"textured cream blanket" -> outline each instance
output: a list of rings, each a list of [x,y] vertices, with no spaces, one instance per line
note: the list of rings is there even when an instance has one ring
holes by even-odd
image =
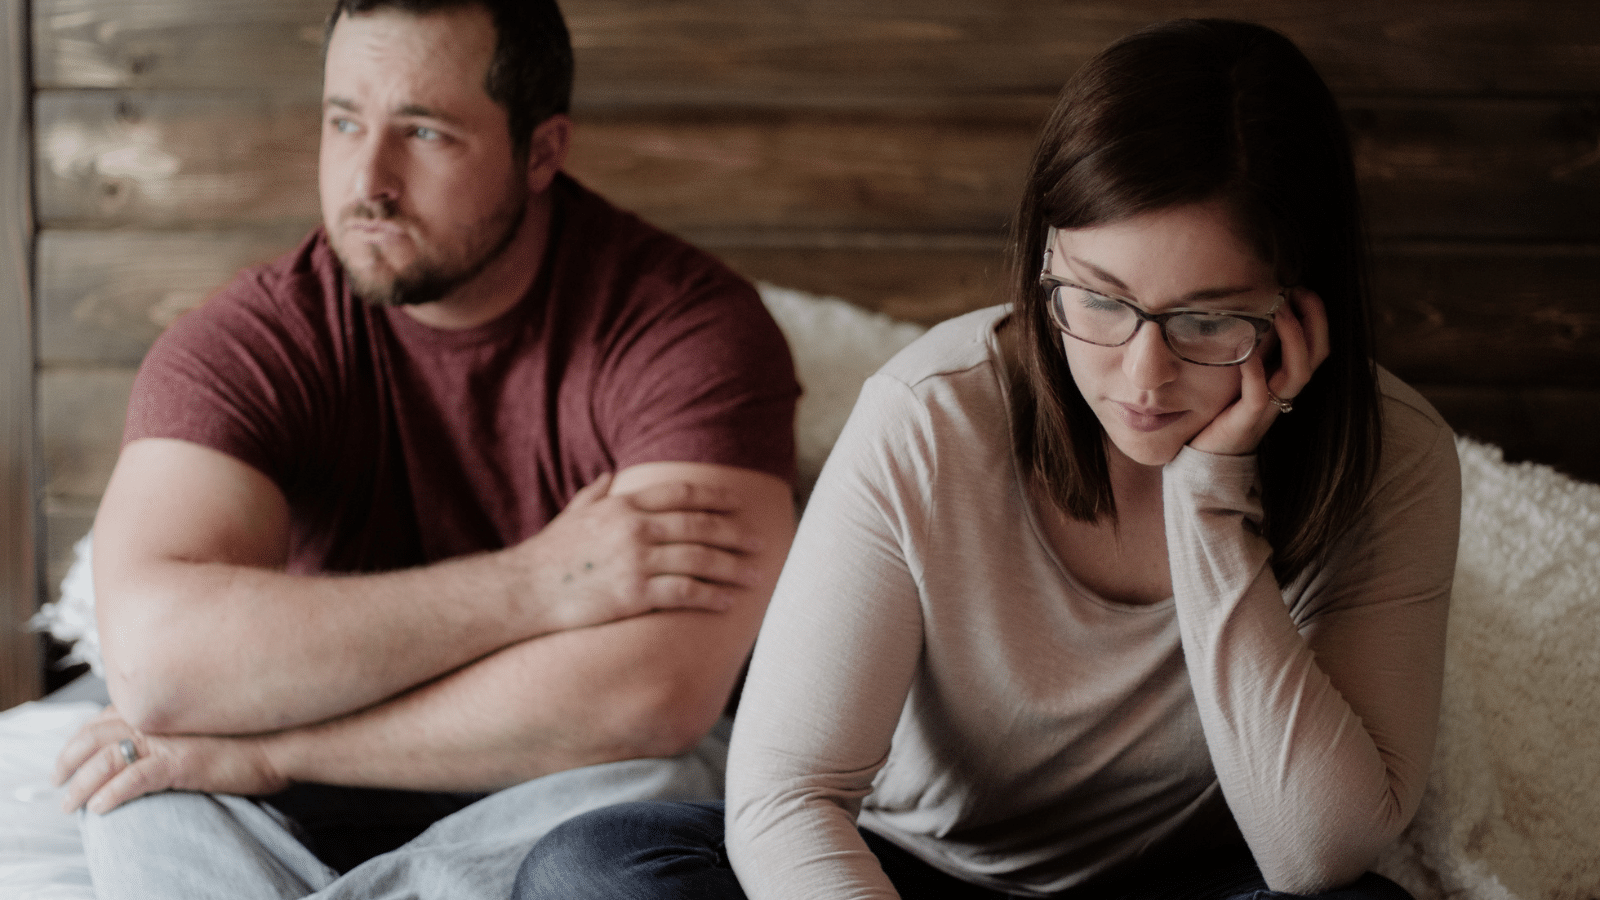
[[[1496,448],[1458,439],[1464,487],[1461,544],[1453,593],[1441,730],[1430,783],[1419,815],[1381,869],[1421,897],[1592,899],[1600,896],[1600,690],[1600,485],[1575,482],[1543,466],[1505,464]]]
[[[1417,819],[1378,867],[1424,900],[1595,900],[1600,897],[1600,753],[1593,748],[1600,729],[1600,486],[1572,481],[1545,467],[1505,464],[1496,448],[1459,439],[1464,489],[1461,546],[1453,600],[1441,731],[1429,788]],[[797,421],[802,490],[808,492],[867,375],[923,330],[847,304],[763,285],[763,297],[789,338],[806,392]],[[54,810],[54,793],[43,778],[59,744],[88,710],[50,710],[32,705],[0,715],[0,748],[14,765],[0,767],[0,815],[16,828],[0,828],[0,897],[85,897],[88,879],[77,849],[71,819]],[[80,547],[80,561],[63,585],[63,600],[42,612],[39,623],[98,664],[86,541]],[[45,880],[55,887],[45,894],[37,889]]]

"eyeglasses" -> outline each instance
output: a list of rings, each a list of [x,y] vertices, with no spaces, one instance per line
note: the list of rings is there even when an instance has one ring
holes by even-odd
[[[1272,317],[1284,301],[1284,292],[1264,315],[1193,309],[1178,309],[1160,313],[1149,313],[1125,299],[1099,292],[1048,272],[1054,230],[1045,253],[1045,269],[1038,278],[1045,293],[1047,310],[1054,325],[1068,336],[1097,346],[1114,347],[1129,343],[1146,320],[1157,325],[1167,346],[1183,361],[1206,366],[1232,366],[1247,360],[1272,326]]]

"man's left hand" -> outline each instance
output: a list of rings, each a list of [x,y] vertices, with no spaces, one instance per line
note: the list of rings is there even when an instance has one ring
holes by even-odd
[[[113,707],[109,707],[68,740],[57,760],[54,782],[66,785],[67,795],[62,805],[68,812],[85,806],[90,813],[103,814],[136,797],[167,790],[183,790],[251,796],[274,793],[287,787],[289,782],[274,771],[256,736],[226,737],[198,735],[152,735],[139,732],[126,723]],[[135,758],[129,763],[122,741],[130,741]]]

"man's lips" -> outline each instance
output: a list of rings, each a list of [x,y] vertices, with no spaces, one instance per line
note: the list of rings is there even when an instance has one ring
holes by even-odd
[[[405,232],[404,226],[393,220],[383,220],[355,217],[347,217],[342,224],[344,231],[350,234],[377,239],[390,239],[403,236]]]
[[[1113,401],[1114,406],[1125,425],[1133,430],[1141,432],[1153,432],[1169,425],[1186,415],[1186,410],[1164,411],[1158,408],[1137,405]]]

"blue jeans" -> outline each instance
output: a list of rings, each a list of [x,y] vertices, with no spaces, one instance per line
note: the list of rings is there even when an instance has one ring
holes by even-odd
[[[724,848],[724,808],[722,803],[638,802],[601,809],[571,819],[547,834],[523,860],[511,896],[516,900],[745,900]],[[1204,863],[1164,865],[1160,874],[1104,879],[1062,895],[1077,900],[1276,900],[1298,896],[1270,891],[1246,850],[1233,854],[1209,855]],[[932,867],[868,830],[861,833],[899,894],[908,900],[995,900],[1015,896],[969,884]],[[1369,873],[1348,886],[1315,896],[1319,900],[1413,900],[1407,891],[1382,876]]]
[[[705,800],[720,797],[725,771],[726,723],[695,750],[680,757],[614,762],[551,774],[471,801],[473,797],[321,788],[293,789],[262,802],[238,796],[169,792],[141,797],[103,816],[79,814],[87,857],[100,900],[148,900],[152,898],[247,900],[503,900],[511,889],[515,868],[548,829],[569,816],[621,802],[646,799]]]

